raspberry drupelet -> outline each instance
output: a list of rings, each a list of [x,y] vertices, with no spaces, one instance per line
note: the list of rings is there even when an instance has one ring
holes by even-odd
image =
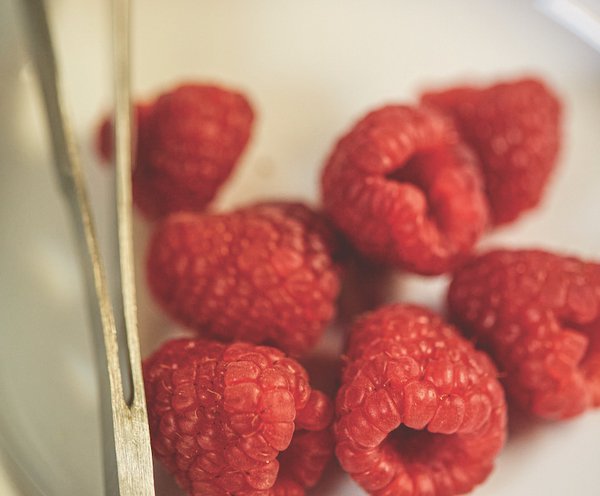
[[[457,133],[450,120],[432,109],[394,105],[389,105],[370,112],[339,140],[326,162],[321,181],[323,203],[327,212],[341,231],[345,233],[360,252],[374,261],[391,265],[423,274],[439,274],[447,271],[469,252],[485,228],[487,221],[487,207],[476,157],[467,146],[459,142]]]
[[[333,439],[330,426],[333,414],[331,402],[324,394],[310,387],[307,373],[297,362],[273,348],[242,343],[226,344],[205,340],[180,339],[167,342],[144,362],[144,376],[153,453],[175,477],[179,485],[191,496],[303,496],[305,488],[315,486],[333,453]]]
[[[473,258],[457,271],[451,283],[448,295],[449,310],[456,322],[490,352],[504,376],[507,393],[521,408],[537,416],[549,419],[558,419],[572,417],[593,406],[600,406],[600,264],[538,250],[493,250]]]
[[[453,328],[432,312],[417,306],[397,304],[381,308],[360,318],[352,329],[347,350],[346,365],[342,375],[342,384],[336,398],[336,454],[342,466],[371,495],[446,495],[464,494],[487,478],[493,467],[494,460],[504,444],[506,433],[506,407],[502,388],[496,378],[496,369],[485,354],[478,351]]]

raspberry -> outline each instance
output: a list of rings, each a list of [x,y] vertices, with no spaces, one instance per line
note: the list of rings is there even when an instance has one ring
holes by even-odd
[[[466,146],[458,142],[456,133],[448,119],[431,109],[400,106],[386,106],[370,113],[356,124],[353,129],[340,139],[327,161],[322,178],[322,195],[325,208],[339,228],[346,234],[359,251],[374,261],[393,265],[424,274],[438,274],[447,271],[470,250],[482,232],[487,222],[487,209],[475,157]]]
[[[448,293],[449,308],[457,322],[489,350],[503,372],[507,393],[521,408],[535,415],[549,419],[571,418],[592,406],[600,406],[600,264],[583,261],[538,250],[494,250],[472,259],[456,272]]]
[[[237,339],[259,343],[273,344],[296,355],[307,351],[316,344],[335,312],[334,304],[339,290],[339,271],[335,261],[336,239],[323,218],[300,203],[274,203],[257,204],[223,215],[180,213],[171,215],[158,226],[150,243],[148,259],[148,279],[150,287],[157,300],[172,317],[202,333],[229,340]]]
[[[137,104],[138,137],[136,151],[136,165],[133,177],[133,195],[136,205],[148,218],[156,218],[175,211],[202,211],[214,197],[237,163],[250,137],[250,132],[254,116],[250,104],[243,95],[216,86],[193,84],[186,84],[160,95],[152,104]],[[105,160],[112,155],[111,121],[105,120],[98,132],[98,152]]]
[[[144,362],[144,376],[153,453],[175,477],[179,485],[191,496],[224,495],[267,496],[304,495],[304,489],[316,484],[333,452],[333,440],[330,427],[333,411],[330,400],[322,393],[310,387],[307,374],[299,364],[276,349],[244,343],[225,344],[204,340],[179,339],[168,342]]]
[[[561,108],[559,100],[543,82],[535,79],[525,79],[499,84],[486,88],[458,87],[443,91],[425,93],[422,97],[422,102],[448,112],[454,119],[465,141],[473,147],[480,160],[492,217],[495,224],[507,223],[517,218],[521,213],[538,205],[550,176],[555,166],[560,146],[560,130]]]
[[[99,156],[105,164],[110,164],[113,159],[114,149],[113,122],[110,117],[105,117],[100,123],[97,130],[96,139],[96,149]],[[134,105],[132,118],[134,126],[136,144],[143,143],[147,141],[145,134],[148,128],[147,123],[149,117],[152,111],[153,103],[145,102],[139,102]],[[138,146],[134,146],[136,157],[139,152]],[[134,168],[137,164],[137,160],[134,160],[132,164]]]
[[[353,327],[347,350],[347,360],[336,402],[336,454],[342,466],[364,488],[372,495],[452,495],[467,492],[485,479],[493,468],[494,459],[503,446],[506,435],[506,407],[502,388],[496,378],[496,370],[487,356],[478,351],[453,328],[431,312],[417,306],[396,304],[381,308],[360,318]]]

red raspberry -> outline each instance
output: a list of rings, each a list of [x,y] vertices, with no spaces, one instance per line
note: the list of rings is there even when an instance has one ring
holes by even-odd
[[[160,96],[151,104],[142,104],[137,106],[138,137],[136,155],[136,165],[133,178],[133,194],[135,203],[147,217],[156,218],[172,212],[185,210],[200,211],[205,208],[231,173],[248,141],[253,120],[253,111],[249,103],[243,95],[216,86],[189,84],[178,87]],[[98,135],[99,154],[106,159],[112,156],[112,132],[110,123],[107,119],[101,126]]]
[[[458,87],[443,91],[425,93],[422,97],[423,102],[448,112],[455,120],[465,141],[473,147],[480,160],[492,216],[495,224],[507,223],[515,219],[524,211],[535,207],[540,201],[551,173],[555,166],[560,144],[560,128],[561,108],[559,100],[549,88],[537,79],[524,79],[513,82],[502,83],[486,88]]]
[[[401,106],[386,106],[370,113],[356,124],[352,130],[340,139],[327,162],[322,177],[322,194],[325,208],[339,228],[347,235],[360,252],[376,261],[394,265],[424,274],[437,274],[447,271],[472,248],[487,223],[487,209],[475,157],[465,146],[457,142],[456,133],[448,120],[434,110]]]
[[[113,122],[111,117],[105,117],[100,123],[97,130],[96,141],[96,149],[99,156],[105,164],[109,164],[113,161],[114,149]],[[147,141],[145,134],[148,128],[147,123],[153,107],[153,103],[145,102],[139,102],[134,105],[132,117],[136,144],[143,143]],[[138,146],[134,146],[136,157],[139,151]],[[134,168],[137,164],[137,160],[134,160],[132,164]]]
[[[339,270],[334,260],[336,247],[334,238],[323,218],[300,203],[281,203],[256,204],[227,214],[217,215],[190,213],[173,214],[158,226],[150,243],[148,259],[148,278],[150,287],[157,300],[171,316],[198,331],[229,340],[239,339],[256,343],[273,344],[292,354],[302,354],[315,345],[335,313],[334,305],[339,289]]]
[[[487,356],[479,352],[454,329],[430,311],[416,306],[396,304],[384,307],[359,319],[352,330],[347,351],[347,360],[336,402],[337,420],[335,424],[336,454],[341,464],[363,488],[373,495],[452,495],[466,493],[486,478],[492,469],[494,460],[504,443],[506,435],[506,407],[502,389],[496,378],[496,370]]]
[[[333,440],[330,427],[333,411],[330,400],[322,393],[310,387],[307,374],[299,364],[276,349],[243,343],[225,344],[203,340],[180,339],[168,342],[144,362],[144,376],[153,453],[175,477],[179,485],[192,496],[229,495],[264,496],[303,495],[305,489],[316,484],[333,452]]]
[[[600,264],[582,261],[537,250],[496,250],[479,256],[471,260],[457,271],[451,284],[448,296],[449,307],[457,322],[487,347],[503,372],[507,393],[524,409],[535,415],[550,419],[566,418],[577,415],[590,406],[600,406]]]

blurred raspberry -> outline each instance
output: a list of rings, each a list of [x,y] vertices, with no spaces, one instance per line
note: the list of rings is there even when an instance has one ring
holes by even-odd
[[[202,340],[181,339],[168,342],[144,362],[144,375],[153,453],[175,477],[179,485],[191,496],[222,495],[241,495],[266,496],[301,495],[318,481],[333,452],[333,440],[330,428],[333,412],[330,400],[324,394],[310,388],[307,374],[299,364],[276,349],[243,343],[225,344]]]
[[[345,328],[349,327],[355,320],[359,316],[366,312],[371,311],[394,299],[394,285],[396,272],[385,265],[374,263],[352,250],[345,250],[342,266],[342,285],[338,303],[337,321]]]
[[[212,85],[186,84],[177,87],[159,96],[154,102],[136,105],[136,117],[138,132],[133,187],[134,202],[146,216],[153,219],[178,211],[203,211],[232,172],[249,140],[254,114],[249,102],[242,94]],[[99,155],[105,160],[112,158],[112,126],[109,119],[105,119],[98,130],[97,146]]]
[[[487,220],[487,209],[476,158],[466,146],[458,142],[457,134],[449,120],[434,110],[401,106],[387,106],[369,113],[338,141],[325,166],[322,178],[322,196],[326,211],[361,253],[377,262],[389,264],[424,274],[438,274],[449,270],[470,251],[485,227]]]
[[[359,319],[352,330],[347,351],[347,360],[336,402],[336,454],[342,466],[371,495],[454,495],[469,492],[490,474],[496,456],[503,446],[506,434],[506,407],[502,389],[496,378],[496,370],[486,355],[478,351],[455,330],[430,311],[416,306],[398,304],[384,307]]]
[[[456,321],[490,351],[502,371],[508,394],[520,407],[537,416],[552,419],[572,417],[593,406],[600,406],[600,264],[583,261],[538,250],[495,250],[474,258],[456,272],[448,293],[449,308]]]
[[[97,128],[96,141],[96,151],[104,164],[112,164],[114,152],[113,122],[111,117],[104,117]],[[132,148],[136,157],[139,152],[139,143],[144,143],[147,139],[145,134],[148,127],[147,123],[153,107],[153,103],[145,102],[137,102],[133,108],[132,118],[133,120],[133,134],[136,145]],[[138,164],[135,158],[132,164],[134,168]]]
[[[157,227],[150,244],[148,258],[148,281],[155,298],[172,317],[202,333],[229,340],[239,339],[259,343],[273,344],[290,353],[298,355],[306,352],[314,346],[335,314],[335,303],[339,289],[339,269],[336,262],[337,244],[335,235],[323,218],[300,203],[273,202],[257,204],[226,214],[217,215],[182,213],[171,215]]]
[[[557,97],[547,85],[536,79],[525,79],[516,81],[497,84],[488,88],[459,87],[423,94],[422,103],[436,107],[452,116],[464,139],[476,152],[480,160],[492,217],[495,224],[511,222],[525,211],[537,206],[541,199],[551,174],[556,164],[561,138],[561,105]]]

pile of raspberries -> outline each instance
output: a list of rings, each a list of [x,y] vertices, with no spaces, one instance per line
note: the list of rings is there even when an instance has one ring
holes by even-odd
[[[564,420],[600,404],[600,264],[536,249],[498,249],[474,255],[478,240],[497,226],[510,223],[539,204],[557,162],[561,138],[561,105],[551,89],[539,79],[523,79],[482,87],[457,87],[423,93],[417,105],[390,104],[370,111],[343,133],[324,160],[320,186],[322,203],[316,208],[282,199],[245,205],[227,213],[210,211],[210,203],[237,166],[250,139],[255,110],[240,92],[212,85],[185,84],[135,106],[137,138],[133,180],[133,199],[140,212],[154,224],[147,252],[147,282],[156,301],[173,320],[191,331],[190,337],[168,340],[143,363],[153,453],[189,495],[301,496],[318,482],[335,453],[341,467],[371,495],[423,496],[464,494],[486,479],[506,440],[507,402],[536,417]],[[371,308],[352,318],[345,318],[343,295],[351,284],[369,300],[377,291],[378,275],[397,269],[425,275],[452,274],[447,297],[447,320],[428,309],[403,302]],[[334,398],[313,387],[303,363],[333,321],[345,330],[346,343]],[[107,117],[98,129],[98,152],[109,163],[112,155],[112,124]]]

